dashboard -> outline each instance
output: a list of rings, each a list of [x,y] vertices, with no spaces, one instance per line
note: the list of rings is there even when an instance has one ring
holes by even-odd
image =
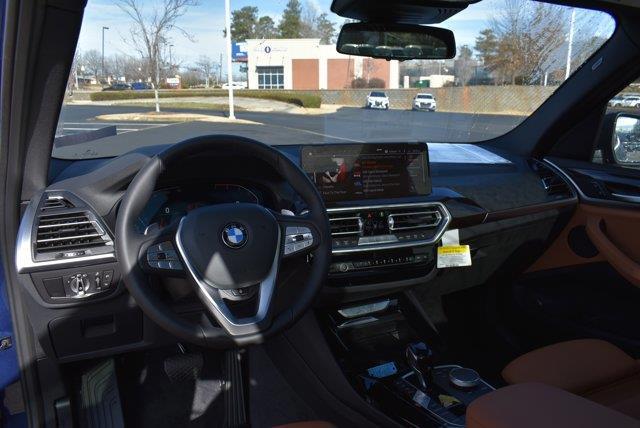
[[[348,304],[394,293],[420,284],[438,294],[479,285],[498,272],[505,273],[517,267],[508,260],[528,248],[544,248],[541,243],[552,238],[557,223],[565,222],[576,206],[576,193],[551,164],[506,154],[481,155],[489,161],[465,163],[436,156],[445,149],[456,150],[455,145],[431,147],[423,143],[386,143],[382,144],[284,145],[275,147],[307,173],[323,196],[330,221],[332,240],[332,259],[326,284],[318,299],[318,305]],[[121,349],[155,340],[149,331],[155,329],[143,323],[143,314],[132,305],[124,287],[113,243],[119,203],[129,182],[149,158],[167,147],[160,145],[109,159],[78,161],[53,161],[50,186],[27,206],[20,228],[17,259],[24,288],[30,295],[35,328],[51,339],[42,345],[47,352],[63,360],[89,356],[107,349]],[[162,177],[136,224],[138,231],[169,226],[197,207],[225,203],[257,203],[275,211],[299,215],[308,207],[281,175],[259,159],[245,159],[233,154],[206,153],[185,162],[175,171]],[[461,243],[471,245],[472,266],[455,269],[436,269],[436,254],[443,232],[456,230]],[[169,305],[187,313],[199,310],[189,303],[193,289],[178,271],[175,276],[153,282]],[[296,293],[299,282],[295,280],[313,260],[303,257],[285,258],[280,275],[286,279],[279,290],[280,299]],[[118,334],[96,341],[80,335],[89,320],[108,320]],[[69,228],[58,236],[44,235],[49,225],[69,219]]]

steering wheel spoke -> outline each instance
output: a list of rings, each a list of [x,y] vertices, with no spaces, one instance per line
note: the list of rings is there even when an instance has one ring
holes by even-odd
[[[227,287],[223,288],[218,284],[213,283],[202,275],[191,259],[183,241],[182,224],[176,235],[176,243],[177,251],[184,262],[185,269],[195,285],[196,292],[207,310],[230,336],[239,336],[259,333],[270,325],[272,316],[271,305],[275,291],[277,275],[280,263],[280,234],[278,230],[277,243],[271,265],[266,276],[258,284],[240,287]],[[240,316],[236,316],[232,307],[239,302],[245,303],[254,298],[257,302],[252,314]]]

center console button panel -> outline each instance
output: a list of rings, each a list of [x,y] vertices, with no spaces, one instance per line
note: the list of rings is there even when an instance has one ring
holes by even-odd
[[[365,257],[355,260],[333,262],[330,266],[330,273],[344,273],[358,271],[363,271],[371,269],[386,267],[397,267],[403,265],[411,265],[424,264],[432,258],[427,254],[422,254],[400,255],[402,254],[394,256],[386,256],[379,257],[371,255],[370,257]]]

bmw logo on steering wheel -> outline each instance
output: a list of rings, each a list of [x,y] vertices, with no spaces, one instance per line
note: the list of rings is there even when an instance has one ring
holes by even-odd
[[[223,228],[222,235],[223,242],[230,248],[239,248],[245,245],[247,241],[248,236],[246,230],[244,226],[238,223],[230,223]]]

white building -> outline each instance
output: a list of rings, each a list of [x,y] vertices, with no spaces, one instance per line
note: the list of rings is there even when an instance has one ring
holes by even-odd
[[[283,89],[306,90],[329,89],[351,89],[354,78],[362,78],[366,80],[379,79],[383,82],[380,88],[399,88],[399,64],[397,60],[390,61],[345,55],[337,53],[335,45],[320,45],[320,39],[254,39],[246,41],[248,76],[248,89]]]

